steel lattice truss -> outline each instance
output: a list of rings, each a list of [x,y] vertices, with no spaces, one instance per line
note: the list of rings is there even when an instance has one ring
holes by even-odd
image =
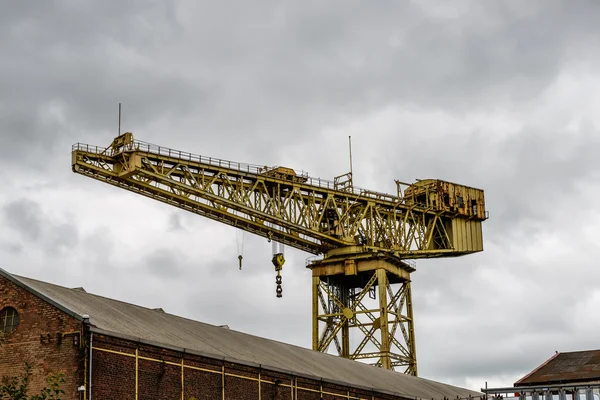
[[[400,367],[408,374],[416,375],[416,357],[412,311],[410,281],[392,285],[384,271],[374,271],[371,277],[364,287],[356,289],[348,289],[334,281],[317,279],[315,283],[319,309],[317,317],[318,324],[323,325],[316,347],[318,351],[327,352],[331,344],[335,345],[338,354],[354,360],[368,360],[375,365],[395,368]],[[360,331],[361,341],[350,348],[349,336],[356,330]],[[396,337],[398,330],[401,334],[399,341]]]
[[[72,167],[75,172],[287,245],[324,257],[307,265],[313,273],[313,350],[327,352],[332,342],[341,357],[369,361],[386,369],[403,368],[405,373],[417,375],[417,368],[410,285],[410,274],[415,269],[408,261],[419,258],[460,256],[483,250],[481,222],[487,219],[483,191],[439,180],[424,180],[408,186],[403,194],[398,180],[398,195],[391,195],[353,187],[351,174],[342,175],[332,182],[299,174],[288,168],[244,164],[186,153],[134,140],[131,132],[118,136],[107,149],[78,143],[72,148]],[[350,331],[359,333],[361,339],[351,347]]]
[[[194,155],[135,141],[118,150],[79,144],[73,146],[73,171],[137,193],[314,254],[323,254],[332,249],[350,245],[362,245],[369,248],[392,253],[403,258],[415,258],[454,256],[470,253],[453,249],[445,224],[451,217],[442,212],[407,203],[400,197],[353,188],[342,190],[336,189],[333,182],[302,176],[293,178],[270,174],[267,168]]]

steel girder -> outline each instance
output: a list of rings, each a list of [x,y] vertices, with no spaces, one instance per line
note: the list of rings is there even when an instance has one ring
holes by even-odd
[[[406,374],[417,375],[416,351],[409,266],[399,268],[386,261],[378,260],[375,255],[361,259],[349,254],[345,258],[332,261],[327,259],[315,261],[307,267],[313,270],[312,295],[313,350],[328,352],[332,344],[340,356],[355,360],[366,360],[375,365],[388,369],[400,369]]]
[[[408,204],[399,197],[356,189],[345,191],[336,190],[332,182],[309,178],[299,182],[265,174],[266,168],[193,155],[138,142],[132,142],[128,147],[117,152],[111,149],[79,144],[73,146],[72,165],[74,172],[87,176],[256,234],[314,254],[322,254],[339,247],[358,245],[374,250],[387,252],[405,258],[419,258],[460,256],[474,251],[454,249],[447,226],[452,217],[443,212]]]

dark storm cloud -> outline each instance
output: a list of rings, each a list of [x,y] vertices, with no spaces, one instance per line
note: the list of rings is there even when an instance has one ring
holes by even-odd
[[[413,3],[379,3],[378,7],[351,2],[335,9],[321,5],[280,7],[277,14],[283,22],[276,24],[267,13],[262,29],[249,25],[246,40],[242,40],[234,33],[224,34],[226,46],[232,46],[227,71],[235,72],[235,80],[224,84],[225,93],[235,93],[220,108],[236,107],[235,118],[229,122],[234,125],[244,120],[244,128],[259,133],[255,123],[264,128],[278,127],[292,141],[298,140],[293,134],[311,135],[317,127],[355,113],[364,113],[391,102],[459,110],[487,107],[491,102],[496,107],[518,101],[530,101],[551,82],[563,64],[578,53],[571,43],[587,33],[578,18],[563,20],[564,12],[577,13],[563,3],[556,2],[538,7],[530,14],[519,16],[519,7],[473,3],[460,18],[434,18]],[[304,115],[299,125],[290,126],[287,119],[296,115]],[[578,11],[587,14],[597,12],[597,7],[582,8]],[[201,53],[210,50],[200,44],[190,44]],[[590,51],[590,42],[584,42],[582,52]],[[560,20],[561,29],[554,28]]]
[[[2,65],[0,111],[4,109],[8,145],[1,146],[5,158],[32,145],[47,144],[66,134],[72,140],[88,137],[86,130],[114,130],[116,103],[124,101],[128,125],[139,128],[156,119],[192,113],[198,114],[196,132],[224,134],[250,144],[250,150],[257,153],[272,141],[270,132],[278,131],[278,141],[295,142],[314,135],[319,128],[344,116],[367,112],[392,102],[450,109],[462,109],[530,100],[549,84],[565,62],[587,52],[593,36],[588,33],[599,7],[594,3],[579,2],[574,6],[559,2],[544,2],[542,7],[527,7],[529,14],[513,3],[469,3],[459,18],[440,17],[413,3],[381,2],[376,7],[358,2],[345,2],[343,7],[326,6],[321,3],[242,5],[233,10],[223,3],[183,3],[179,13],[174,5],[130,1],[104,4],[56,2],[38,7],[9,6],[3,14],[6,45]],[[60,126],[44,124],[38,113],[49,103],[61,105],[66,119]],[[191,25],[187,14],[195,15]],[[69,127],[80,129],[69,133]]]
[[[108,2],[100,4],[59,2],[37,2],[39,6],[10,4],[3,7],[3,56],[0,62],[0,126],[3,132],[0,153],[1,158],[26,157],[34,164],[39,151],[64,152],[62,138],[66,136],[72,141],[89,135],[89,131],[116,130],[116,104],[121,101],[128,104],[127,115],[129,119],[147,122],[158,116],[177,114],[187,109],[191,92],[196,92],[196,101],[201,103],[202,91],[197,91],[195,84],[184,80],[169,67],[157,68],[156,60],[140,54],[138,47],[151,52],[153,47],[177,35],[177,24],[174,20],[172,7],[152,5],[144,2]]]

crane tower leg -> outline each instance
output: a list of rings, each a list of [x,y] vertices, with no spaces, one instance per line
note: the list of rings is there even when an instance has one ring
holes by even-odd
[[[408,374],[417,376],[417,369],[410,280],[410,274],[414,269],[398,259],[383,258],[371,253],[333,255],[312,263],[308,266],[313,272],[313,291],[312,296],[313,350],[328,352],[333,343],[338,355],[355,360],[365,360],[386,369],[397,369]]]
[[[379,362],[382,367],[386,369],[391,369],[390,344],[389,330],[384,328],[388,326],[389,319],[388,318],[388,306],[387,289],[388,283],[386,270],[382,269],[378,269],[376,271],[378,290],[379,288],[379,309],[380,315],[379,319],[380,323],[379,329],[381,333],[381,342],[380,351],[381,353]]]

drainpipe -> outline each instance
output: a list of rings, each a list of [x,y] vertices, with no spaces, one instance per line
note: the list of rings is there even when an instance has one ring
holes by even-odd
[[[93,344],[93,332],[90,332],[90,341],[89,362],[89,395],[88,400],[92,400],[92,356]]]

